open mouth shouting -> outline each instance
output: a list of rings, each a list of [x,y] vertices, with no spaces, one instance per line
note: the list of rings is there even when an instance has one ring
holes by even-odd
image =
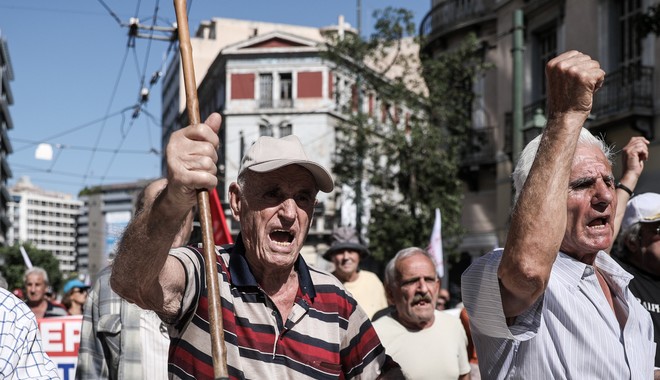
[[[588,224],[587,222],[587,227],[589,231],[596,232],[604,231],[609,232],[610,222],[610,215],[605,215],[607,216],[603,216],[592,219]]]
[[[269,237],[270,241],[274,243],[275,245],[283,247],[289,247],[293,241],[295,237],[294,233],[288,230],[278,229],[270,232]]]

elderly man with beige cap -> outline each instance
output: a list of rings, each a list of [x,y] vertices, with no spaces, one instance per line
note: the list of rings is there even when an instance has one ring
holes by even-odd
[[[344,287],[348,290],[371,319],[377,311],[381,310],[387,307],[387,302],[383,285],[377,275],[371,272],[360,269],[360,261],[368,257],[370,253],[367,247],[365,246],[354,228],[350,227],[338,227],[333,232],[333,241],[331,247],[324,253],[323,258],[333,263],[335,268],[332,273],[343,283]]]
[[[629,288],[633,294],[649,312],[653,322],[655,335],[654,339],[657,345],[660,341],[660,194],[654,193],[643,193],[633,197],[628,201],[621,227],[621,234],[618,240],[619,248],[617,260],[625,270],[634,276],[630,283]],[[660,378],[658,371],[660,367],[660,350],[656,349],[655,360],[656,378]]]
[[[261,136],[248,150],[242,161],[237,180],[229,186],[229,203],[234,217],[241,225],[235,244],[216,248],[228,372],[231,378],[268,379],[311,379],[316,378],[375,379],[391,369],[393,375],[400,371],[397,365],[387,356],[366,314],[332,274],[315,269],[307,265],[300,253],[310,228],[318,191],[329,192],[333,190],[333,179],[327,170],[307,157],[300,141],[294,136],[275,138]],[[123,297],[143,308],[155,310],[168,325],[171,340],[168,376],[174,379],[204,379],[213,377],[208,315],[207,288],[204,275],[204,258],[200,247],[169,248],[185,217],[196,203],[196,190],[217,187],[216,166],[221,116],[213,113],[203,124],[189,126],[173,133],[167,147],[168,184],[152,204],[148,206],[129,224],[120,243],[111,278],[112,289]]]

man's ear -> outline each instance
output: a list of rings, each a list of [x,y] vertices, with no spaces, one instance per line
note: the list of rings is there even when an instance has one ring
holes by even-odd
[[[628,234],[625,238],[625,245],[629,252],[634,253],[636,253],[639,247],[639,236],[631,235],[633,234]]]
[[[386,299],[388,303],[388,305],[395,305],[394,298],[391,290],[389,286],[385,286],[385,291]]]
[[[232,182],[229,187],[229,202],[233,217],[238,222],[240,222],[241,196],[241,191],[240,187],[236,182]]]

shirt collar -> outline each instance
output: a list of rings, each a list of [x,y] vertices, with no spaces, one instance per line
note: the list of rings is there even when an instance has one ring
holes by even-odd
[[[258,283],[251,270],[245,256],[245,248],[241,234],[239,233],[234,246],[230,251],[229,268],[231,283],[238,287],[258,287]],[[308,267],[301,254],[299,252],[294,267],[298,274],[299,284],[299,288],[302,294],[306,295],[313,300],[316,294]]]
[[[633,277],[627,272],[606,253],[603,251],[598,251],[595,261],[595,266],[588,265],[560,251],[554,265],[559,275],[558,278],[569,286],[573,287],[577,287],[580,281],[594,274],[595,267],[599,268],[604,276],[611,278],[619,282],[627,284]]]

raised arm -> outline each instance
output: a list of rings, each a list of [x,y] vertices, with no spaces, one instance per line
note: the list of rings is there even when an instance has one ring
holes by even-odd
[[[575,51],[568,51],[549,61],[546,68],[548,91],[547,111],[548,121],[543,133],[536,156],[513,211],[508,235],[498,272],[504,312],[507,318],[518,316],[530,307],[546,289],[551,270],[565,233],[567,218],[567,199],[569,178],[580,131],[591,110],[594,93],[601,85],[605,75],[599,64],[588,56]]]
[[[178,313],[185,286],[185,276],[184,269],[179,261],[168,254],[185,219],[196,203],[197,189],[210,189],[217,185],[216,170],[218,139],[217,133],[222,120],[219,114],[213,114],[202,124],[187,127],[173,133],[167,146],[168,183],[152,203],[145,202],[144,210],[137,214],[128,225],[120,242],[111,277],[111,286],[116,293],[143,308],[153,310],[164,316],[174,316]]]
[[[618,235],[627,204],[631,196],[628,191],[634,192],[639,178],[644,168],[644,161],[648,161],[649,153],[648,147],[649,141],[645,138],[640,136],[636,136],[631,138],[627,145],[622,149],[622,175],[617,184],[616,194],[617,198],[617,207],[614,222],[613,241]],[[611,247],[606,251],[610,252]]]

